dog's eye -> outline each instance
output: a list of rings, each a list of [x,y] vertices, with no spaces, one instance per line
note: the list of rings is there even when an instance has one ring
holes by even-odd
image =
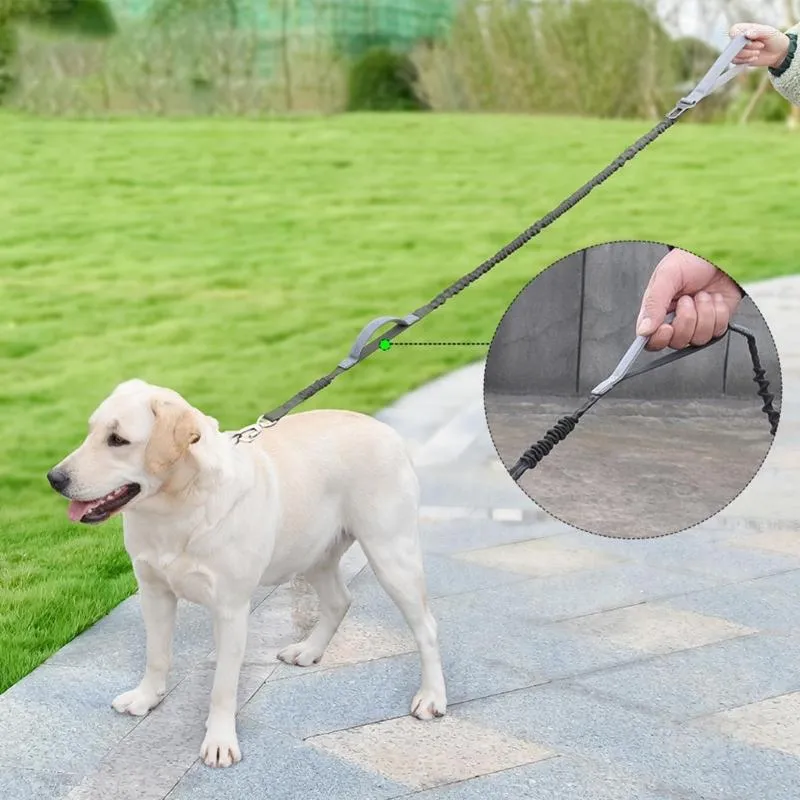
[[[117,433],[113,433],[108,436],[107,442],[108,446],[113,447],[119,447],[131,444],[129,441],[121,437]]]

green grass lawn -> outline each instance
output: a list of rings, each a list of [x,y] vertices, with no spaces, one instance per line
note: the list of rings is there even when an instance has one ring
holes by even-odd
[[[267,121],[41,121],[0,115],[0,628],[0,692],[135,590],[117,521],[94,529],[68,523],[64,501],[49,491],[44,472],[82,439],[88,415],[117,382],[136,376],[173,387],[228,428],[241,427],[326,371],[342,358],[360,327],[374,315],[409,312],[489,255],[570,193],[649,127],[647,123],[479,116],[387,115]],[[408,339],[489,340],[503,311],[526,281],[557,258],[595,242],[641,237],[681,245],[716,261],[741,281],[795,272],[800,184],[792,179],[799,139],[780,127],[728,127],[679,125],[520,253],[408,333]],[[343,407],[372,412],[433,377],[482,356],[470,348],[395,348],[375,356],[304,407]]]

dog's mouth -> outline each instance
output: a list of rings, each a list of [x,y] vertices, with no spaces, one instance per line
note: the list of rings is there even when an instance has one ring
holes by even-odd
[[[90,524],[95,524],[103,522],[119,511],[141,491],[141,485],[134,483],[124,485],[102,497],[95,500],[87,501],[71,500],[68,507],[68,516],[72,521]]]

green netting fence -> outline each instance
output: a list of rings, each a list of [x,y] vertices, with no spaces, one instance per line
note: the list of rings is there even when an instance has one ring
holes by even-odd
[[[288,36],[295,40],[316,37],[330,38],[342,52],[353,55],[376,43],[406,50],[421,40],[438,38],[447,32],[455,13],[457,0],[205,0],[188,0],[183,7],[213,11],[218,25],[230,29],[245,29],[263,34],[267,39],[279,36]],[[110,6],[119,19],[145,20],[171,0],[110,0]]]

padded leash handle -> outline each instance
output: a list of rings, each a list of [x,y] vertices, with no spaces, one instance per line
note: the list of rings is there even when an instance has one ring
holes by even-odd
[[[344,370],[348,369],[358,363],[380,345],[380,340],[374,342],[370,341],[375,333],[381,328],[390,323],[394,323],[402,330],[396,330],[395,336],[421,319],[416,314],[411,313],[404,317],[382,316],[374,319],[364,326],[358,335],[347,357],[339,363],[339,367]],[[390,337],[387,335],[380,338],[385,339]],[[370,344],[375,346],[368,350]]]

